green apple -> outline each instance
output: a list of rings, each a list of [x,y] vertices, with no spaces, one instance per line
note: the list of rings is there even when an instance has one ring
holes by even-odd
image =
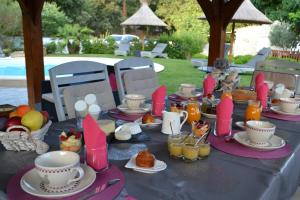
[[[41,128],[43,124],[43,116],[40,112],[33,110],[31,110],[24,115],[21,120],[22,125],[26,126],[27,127],[32,131],[33,131],[37,130]]]

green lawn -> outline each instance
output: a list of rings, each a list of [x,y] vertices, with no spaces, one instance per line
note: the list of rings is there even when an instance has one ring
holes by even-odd
[[[202,87],[202,83],[205,73],[193,67],[190,61],[186,60],[178,59],[170,59],[154,58],[153,61],[160,64],[165,66],[165,71],[158,73],[159,80],[160,84],[166,85],[168,89],[168,93],[170,94],[175,92],[181,83],[195,83],[198,87]],[[109,54],[87,54],[83,55],[81,54],[79,55],[49,55],[52,56],[68,56],[79,57],[77,56],[84,57],[97,57],[118,58],[125,58],[123,57],[116,56]],[[249,86],[251,80],[252,74],[248,74],[246,75],[241,75],[241,86]]]

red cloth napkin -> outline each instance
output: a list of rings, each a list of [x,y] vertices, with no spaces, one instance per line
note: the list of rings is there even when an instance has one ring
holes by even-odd
[[[210,74],[204,79],[203,84],[204,96],[207,96],[208,94],[212,94],[214,90],[216,82],[212,75]]]
[[[92,117],[89,113],[83,121],[84,139],[86,147],[86,155],[87,163],[96,170],[100,170],[105,168],[108,166],[107,151],[106,135],[104,131],[100,128],[98,124],[93,117]]]
[[[258,86],[257,95],[257,100],[259,100],[261,104],[264,109],[267,107],[267,98],[269,89],[267,84],[265,83],[263,84],[261,84],[259,88]]]
[[[261,84],[263,84],[265,80],[264,73],[262,72],[260,72],[256,75],[255,80],[255,91],[258,91],[258,87],[259,88]]]
[[[113,91],[117,91],[118,90],[117,85],[116,78],[114,73],[110,73],[109,76],[109,80],[112,90]]]
[[[230,134],[232,114],[233,112],[233,103],[232,99],[226,96],[225,96],[217,106],[216,109],[216,134],[219,136],[226,136],[226,135]]]
[[[162,116],[162,111],[164,110],[165,106],[165,99],[167,91],[167,87],[163,85],[163,86],[158,87],[152,94],[152,114],[158,116]]]

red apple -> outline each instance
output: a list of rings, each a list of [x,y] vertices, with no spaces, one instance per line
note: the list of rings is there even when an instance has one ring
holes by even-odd
[[[41,111],[41,113],[43,116],[43,124],[46,124],[48,122],[49,118],[49,113],[46,111]]]
[[[21,117],[11,117],[13,118],[9,118],[6,123],[6,129],[12,126],[19,125],[21,125]]]

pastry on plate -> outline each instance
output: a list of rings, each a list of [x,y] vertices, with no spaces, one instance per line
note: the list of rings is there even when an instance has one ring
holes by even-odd
[[[155,118],[150,114],[152,113],[148,113],[144,115],[142,119],[142,123],[145,124],[154,123],[155,122]]]
[[[147,150],[144,150],[139,152],[136,158],[136,166],[145,168],[149,168],[153,167],[155,163],[155,159],[154,155]]]

